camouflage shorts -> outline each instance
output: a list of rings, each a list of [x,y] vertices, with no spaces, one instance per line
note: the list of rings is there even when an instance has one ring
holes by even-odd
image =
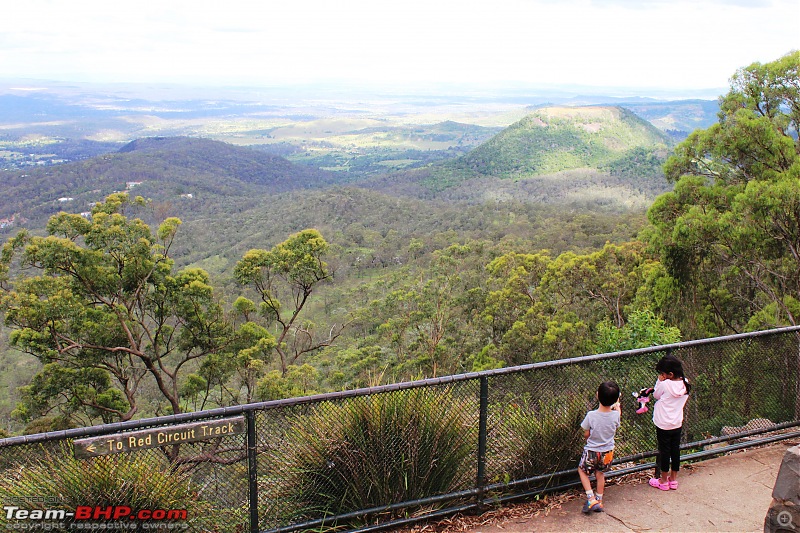
[[[584,450],[579,463],[579,468],[589,475],[596,471],[603,472],[607,471],[613,459],[613,450],[602,452],[591,451],[585,448]]]

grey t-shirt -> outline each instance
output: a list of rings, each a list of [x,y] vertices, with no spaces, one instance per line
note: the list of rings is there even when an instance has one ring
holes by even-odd
[[[589,430],[590,434],[585,446],[586,449],[597,452],[604,452],[612,450],[615,445],[614,437],[616,432],[620,425],[620,413],[617,409],[609,412],[601,412],[598,410],[588,411],[580,426],[585,430]]]

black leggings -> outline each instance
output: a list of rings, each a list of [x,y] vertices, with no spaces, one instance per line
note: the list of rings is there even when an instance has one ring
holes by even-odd
[[[680,467],[680,447],[682,428],[667,430],[656,428],[659,454],[660,467],[662,472],[666,474],[671,470],[677,472]]]

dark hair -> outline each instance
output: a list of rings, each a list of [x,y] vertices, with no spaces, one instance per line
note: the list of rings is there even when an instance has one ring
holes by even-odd
[[[660,359],[656,364],[655,369],[658,373],[666,373],[664,374],[672,373],[674,377],[681,378],[683,381],[686,388],[686,394],[689,394],[691,387],[685,376],[682,363],[678,358],[670,354],[667,354]]]
[[[620,398],[620,387],[613,381],[605,381],[598,386],[598,391],[597,393],[599,401],[603,406],[609,407],[615,404]]]

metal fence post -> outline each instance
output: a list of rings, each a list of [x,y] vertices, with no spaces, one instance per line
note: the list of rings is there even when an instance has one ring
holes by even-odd
[[[255,413],[252,409],[245,412],[247,427],[247,447],[248,469],[250,533],[258,533],[259,529],[258,497],[257,476],[257,447],[255,425]]]
[[[793,335],[796,341],[798,341],[795,347],[795,367],[794,371],[795,375],[795,394],[794,417],[796,419],[800,419],[800,334],[794,331]]]
[[[479,425],[478,455],[477,460],[477,473],[476,488],[478,488],[477,498],[479,503],[483,496],[483,488],[486,484],[485,475],[485,462],[486,456],[487,434],[488,402],[488,376],[480,376],[480,383]]]

